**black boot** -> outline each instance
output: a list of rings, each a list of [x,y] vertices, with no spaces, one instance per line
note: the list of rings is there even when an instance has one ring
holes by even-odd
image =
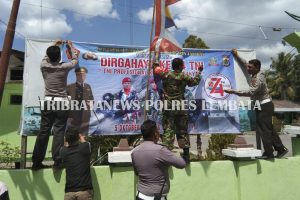
[[[184,149],[183,147],[183,153],[182,157],[188,165],[189,162],[190,164],[190,157],[189,152],[189,148],[185,147]]]
[[[277,152],[276,158],[282,158],[284,155],[288,153],[288,149],[285,147],[282,148],[282,149]]]

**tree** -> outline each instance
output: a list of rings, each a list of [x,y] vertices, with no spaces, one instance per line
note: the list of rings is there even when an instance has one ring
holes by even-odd
[[[283,53],[285,52],[280,52],[278,55],[277,59],[271,58],[272,62],[271,68],[267,73],[266,75],[267,79],[268,87],[270,91],[270,95],[275,99],[288,100],[294,100],[296,96],[295,89],[294,85],[293,84],[294,76],[293,63],[293,54],[288,53],[288,54]]]
[[[203,40],[194,35],[189,35],[185,40],[184,45],[183,43],[183,48],[196,48],[205,49],[209,49],[209,48]]]
[[[295,92],[296,96],[295,94],[295,98],[294,100],[299,102],[300,100],[300,54],[298,54],[298,55],[294,57],[293,64],[293,66],[291,70],[292,76],[292,82]]]

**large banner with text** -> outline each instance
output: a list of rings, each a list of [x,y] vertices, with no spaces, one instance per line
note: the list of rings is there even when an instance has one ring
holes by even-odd
[[[120,135],[139,134],[141,125],[146,117],[157,122],[162,131],[162,113],[164,109],[171,109],[175,107],[168,108],[161,97],[163,92],[162,83],[153,77],[151,68],[148,80],[149,56],[149,49],[145,47],[135,47],[74,42],[74,47],[79,51],[79,64],[69,72],[67,79],[67,86],[68,102],[61,105],[60,109],[68,110],[69,118],[66,122],[66,126],[76,126],[80,128],[80,132],[91,135]],[[189,115],[188,131],[192,134],[209,133],[240,133],[242,129],[250,129],[248,113],[241,109],[238,97],[225,93],[223,89],[234,88],[247,88],[246,76],[236,63],[230,50],[213,50],[185,49],[181,52],[161,53],[159,65],[166,71],[172,70],[171,64],[173,59],[178,57],[183,59],[185,64],[184,71],[187,75],[194,77],[200,67],[204,68],[199,85],[185,88],[185,100],[183,108]],[[40,68],[40,64],[48,46],[52,45],[52,41],[36,40],[26,40],[24,79],[23,102],[21,129],[21,135],[35,135],[39,132],[42,106],[46,99],[44,95],[44,82]],[[69,57],[66,53],[66,46],[61,44],[62,62],[68,62]],[[255,57],[255,51],[245,51],[241,54],[249,59]],[[149,79],[148,91],[146,85]]]

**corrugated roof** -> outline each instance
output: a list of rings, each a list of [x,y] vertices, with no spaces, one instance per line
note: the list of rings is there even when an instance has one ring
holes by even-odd
[[[17,50],[13,49],[11,50],[11,54],[18,58],[19,59],[24,62],[24,52],[22,51]],[[2,52],[3,51],[0,51],[0,57]]]
[[[294,102],[287,100],[273,100],[273,101],[275,108],[275,112],[300,112],[300,102]]]

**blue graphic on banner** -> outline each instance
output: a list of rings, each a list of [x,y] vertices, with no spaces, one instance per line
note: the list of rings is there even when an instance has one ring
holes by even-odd
[[[74,43],[74,47],[80,51],[79,66],[87,69],[85,75],[78,75],[74,69],[68,73],[68,92],[71,99],[81,101],[85,100],[93,103],[86,106],[79,105],[81,109],[80,111],[70,111],[70,117],[67,123],[68,126],[81,124],[81,132],[93,135],[122,135],[139,134],[141,125],[144,119],[144,109],[147,100],[151,100],[155,102],[160,99],[161,87],[154,79],[151,72],[149,87],[148,99],[146,97],[147,76],[149,63],[149,54],[148,49],[114,46],[110,46],[82,43]],[[236,96],[225,93],[223,89],[236,88],[234,71],[233,56],[230,51],[202,50],[186,49],[182,52],[178,52],[173,54],[161,54],[160,62],[160,66],[167,70],[171,70],[171,63],[172,59],[179,57],[183,59],[185,64],[184,72],[193,77],[201,66],[204,68],[201,81],[198,86],[186,88],[185,99],[195,103],[194,109],[188,110],[189,121],[188,130],[190,134],[209,133],[240,133],[239,112],[239,105],[236,105]],[[24,133],[35,133],[39,123],[37,119],[38,112],[33,112],[35,108],[25,108],[26,115],[32,115],[30,119],[28,118],[24,127]],[[162,112],[159,106],[150,105],[146,112],[149,119],[155,120],[162,130],[161,124]],[[67,63],[66,47],[63,47],[63,58]],[[89,108],[85,111],[81,108]],[[78,90],[80,84],[82,89]]]
[[[141,103],[139,109],[107,109],[102,107],[94,109],[91,113],[89,131],[90,134],[100,135],[103,134],[130,134],[139,133],[140,126],[143,121],[144,111],[143,105],[145,101],[148,64],[148,50],[143,50],[132,52],[99,52],[97,46],[84,44],[85,45],[76,44],[76,48],[82,53],[79,62],[79,66],[85,66],[88,70],[86,82],[91,86],[95,101],[105,103],[106,100],[110,106],[116,100],[132,103],[135,99]],[[194,99],[197,105],[196,109],[188,111],[189,115],[189,132],[194,134],[201,133],[239,133],[239,114],[238,109],[229,110],[228,107],[222,108],[219,104],[223,105],[222,102],[233,102],[237,99],[235,95],[229,95],[224,92],[224,88],[235,88],[233,57],[231,52],[221,51],[187,50],[176,54],[162,54],[160,64],[165,68],[171,71],[171,62],[174,57],[183,57],[185,64],[185,72],[194,77],[199,67],[204,67],[202,80],[199,86],[186,89],[186,99],[190,100]],[[154,100],[159,100],[159,92],[155,82],[150,79],[149,99]],[[161,110],[151,107],[149,112],[147,113],[149,118],[155,120],[161,125]],[[126,90],[123,81],[130,78],[130,88]],[[68,83],[75,83],[75,76],[70,73]]]

